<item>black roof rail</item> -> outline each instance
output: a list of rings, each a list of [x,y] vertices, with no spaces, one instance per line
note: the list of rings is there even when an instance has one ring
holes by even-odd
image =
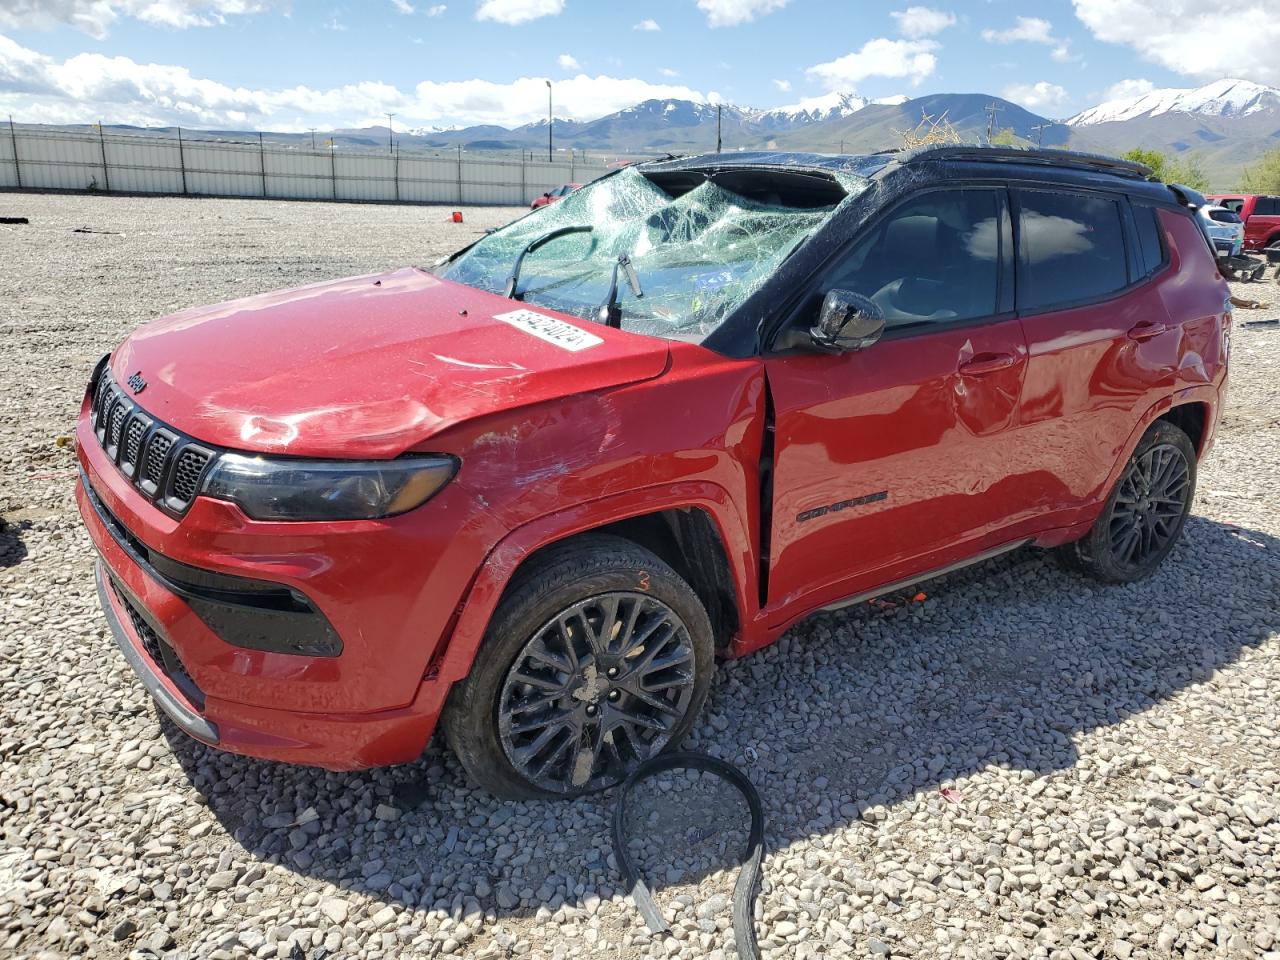
[[[1036,164],[1097,171],[1135,179],[1148,179],[1152,173],[1151,169],[1143,164],[1108,156],[1060,149],[968,144],[936,144],[905,150],[897,154],[896,158],[901,164],[924,160],[970,160]]]

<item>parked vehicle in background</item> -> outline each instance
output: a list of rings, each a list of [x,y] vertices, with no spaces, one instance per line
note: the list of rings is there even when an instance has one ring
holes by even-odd
[[[1213,195],[1205,198],[1234,212],[1244,221],[1244,248],[1253,251],[1271,250],[1280,252],[1280,196],[1236,193]]]
[[[569,183],[541,195],[534,200],[531,205],[531,209],[536,209],[557,202],[574,191],[581,188],[582,185],[578,183]]]
[[[1245,227],[1242,218],[1233,211],[1223,206],[1207,204],[1198,208],[1197,212],[1216,251],[1231,257],[1240,255],[1244,247]]]
[[[716,658],[749,655],[813,612],[839,609],[1029,544],[1054,549],[1067,564],[1109,584],[1150,576],[1178,543],[1218,420],[1232,325],[1228,290],[1193,212],[1202,196],[1148,180],[1145,166],[1063,151],[954,145],[870,157],[740,152],[643,163],[602,177],[549,208],[492,232],[429,271],[408,268],[187,310],[131,334],[96,366],[77,420],[78,506],[96,549],[100,601],[120,651],[164,711],[190,736],[235,753],[344,770],[416,760],[438,725],[474,782],[503,797],[570,796],[607,787],[690,730],[707,695]]]

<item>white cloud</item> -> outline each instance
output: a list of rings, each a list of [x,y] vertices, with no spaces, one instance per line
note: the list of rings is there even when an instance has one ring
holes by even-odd
[[[384,112],[396,112],[397,123],[410,127],[493,123],[511,127],[546,116],[546,87],[544,77],[524,77],[505,84],[479,79],[444,82],[423,82],[406,91],[382,82],[362,82],[324,89],[297,86],[284,89],[245,88],[195,76],[185,67],[139,63],[128,58],[89,53],[60,60],[22,46],[0,34],[0,117],[11,112],[19,121],[57,123],[115,122],[146,126],[180,124],[186,126],[304,131],[310,127],[355,127],[385,123]],[[591,120],[647,99],[686,99],[707,103],[709,96],[683,85],[652,83],[637,78],[578,75],[555,83],[556,116]]]
[[[567,53],[562,53],[557,58],[557,62],[560,67],[565,70],[577,70],[581,69],[580,63],[571,55]]]
[[[1005,98],[1030,110],[1052,109],[1060,106],[1067,101],[1069,94],[1063,87],[1046,81],[1042,81],[1032,84],[1016,84],[1006,87],[1001,95]]]
[[[673,78],[679,76],[679,71],[666,67],[659,68],[658,73],[664,77]]]
[[[660,26],[654,19],[644,19],[633,25],[633,30],[647,32],[656,32],[661,30]]]
[[[443,4],[437,4],[428,8],[425,12],[428,17],[434,18],[443,15],[447,9],[447,5]]]
[[[1020,16],[1015,19],[1014,26],[1003,30],[985,29],[981,32],[983,39],[990,43],[1007,44],[1023,42],[1052,46],[1051,59],[1059,63],[1076,63],[1080,58],[1071,53],[1070,40],[1055,37],[1051,22],[1042,18]]]
[[[475,14],[477,20],[488,20],[510,25],[517,25],[547,16],[556,16],[564,10],[565,0],[481,0]]]
[[[805,72],[824,83],[831,90],[849,91],[865,78],[875,76],[910,79],[916,85],[935,71],[937,61],[932,51],[938,49],[938,44],[930,40],[893,40],[885,38],[876,38],[866,42],[859,51],[848,54],[835,60],[810,67]]]
[[[1109,87],[1104,93],[1102,98],[1103,102],[1121,99],[1130,99],[1139,97],[1155,89],[1154,83],[1146,79],[1125,79]]]
[[[1224,34],[1224,11],[1218,5],[1178,0],[1073,0],[1076,15],[1098,40],[1130,46],[1144,58],[1183,75],[1207,79],[1239,77],[1266,84],[1280,84],[1280,20],[1273,0],[1242,0],[1230,7],[1230,29]],[[1221,37],[1223,42],[1208,42],[1208,37]]]
[[[406,15],[411,15],[415,13],[414,6],[406,0],[390,0],[397,12]]]
[[[781,79],[773,79],[773,83],[777,89],[783,92],[788,92],[792,89],[792,85],[789,80]]]
[[[697,7],[707,15],[707,22],[710,27],[732,26],[751,21],[760,16],[766,15],[782,8],[787,4],[788,0],[697,0]]]
[[[956,24],[956,18],[953,13],[922,6],[911,6],[904,10],[890,13],[897,23],[899,32],[908,38],[917,38],[934,35]]]
[[[982,34],[983,39],[989,42],[1004,44],[1019,42],[1027,42],[1051,45],[1059,42],[1053,36],[1051,22],[1041,18],[1020,16],[1016,18],[1014,26],[1005,30],[983,29]]]
[[[51,29],[65,24],[101,39],[121,16],[153,24],[174,28],[209,26],[225,22],[228,17],[250,15],[286,5],[282,0],[0,0],[0,29]]]

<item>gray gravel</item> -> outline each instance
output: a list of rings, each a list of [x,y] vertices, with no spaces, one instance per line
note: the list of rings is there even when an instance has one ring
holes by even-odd
[[[732,957],[728,903],[744,822],[740,805],[722,785],[678,774],[648,787],[636,806],[637,852],[673,924],[672,938],[652,941],[619,887],[608,844],[609,797],[568,804],[502,804],[468,789],[453,758],[435,747],[415,766],[345,776],[224,756],[187,740],[162,719],[115,652],[96,605],[89,543],[75,516],[70,431],[85,379],[95,359],[137,323],[184,306],[436,257],[516,211],[468,209],[462,226],[435,208],[4,194],[0,207],[33,223],[0,231],[0,684],[0,956],[395,957]],[[1280,957],[1280,754],[1277,750],[1280,637],[1280,329],[1237,329],[1229,410],[1183,542],[1152,581],[1101,590],[1028,550],[924,587],[929,599],[818,617],[792,630],[773,650],[720,668],[704,721],[690,744],[741,763],[761,789],[769,818],[762,943],[766,957]],[[1242,286],[1241,293],[1276,302],[1280,287]]]

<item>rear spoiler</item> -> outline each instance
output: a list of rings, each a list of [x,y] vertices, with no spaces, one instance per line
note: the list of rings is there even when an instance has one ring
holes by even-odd
[[[1167,187],[1174,195],[1180,205],[1195,209],[1205,206],[1208,202],[1202,194],[1191,188],[1180,184],[1168,183]]]

